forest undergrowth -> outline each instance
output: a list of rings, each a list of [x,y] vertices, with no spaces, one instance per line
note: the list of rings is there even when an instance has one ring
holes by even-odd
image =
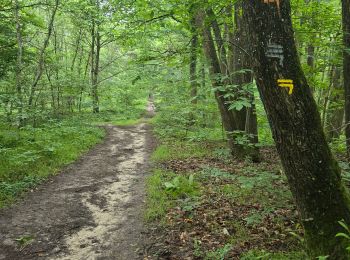
[[[204,128],[202,118],[190,126],[185,123],[174,122],[175,117],[170,114],[180,114],[181,106],[170,107],[161,105],[160,110],[153,123],[159,144],[152,157],[154,165],[153,174],[148,178],[147,189],[148,194],[146,218],[149,223],[149,230],[152,235],[152,242],[147,253],[150,259],[156,257],[174,259],[302,259],[308,259],[305,251],[302,228],[299,222],[299,216],[276,150],[271,141],[271,134],[268,129],[260,128],[262,137],[260,151],[262,159],[260,163],[254,163],[248,158],[241,160],[232,157],[221,132],[221,126],[213,120]],[[338,142],[331,145],[339,158],[344,175],[344,179],[348,180],[348,167],[344,159],[344,145]],[[202,123],[201,130],[196,128]],[[181,118],[186,122],[186,116]]]

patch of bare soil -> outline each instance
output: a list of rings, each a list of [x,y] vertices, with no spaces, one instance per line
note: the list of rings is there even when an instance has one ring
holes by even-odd
[[[65,169],[62,173],[53,177],[35,191],[28,194],[26,198],[10,208],[0,210],[0,259],[112,259],[142,259],[142,253],[144,237],[143,210],[145,192],[144,185],[144,180],[149,169],[148,161],[153,145],[150,128],[145,122],[136,126],[124,127],[106,126],[107,136],[102,144],[98,145],[79,160]]]

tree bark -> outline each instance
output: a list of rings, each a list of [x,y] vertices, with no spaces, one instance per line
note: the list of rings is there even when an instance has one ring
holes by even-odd
[[[349,254],[346,250],[346,241],[335,237],[337,233],[343,231],[337,222],[343,218],[346,223],[350,223],[350,213],[348,193],[341,180],[340,170],[331,153],[321,126],[320,116],[314,99],[301,67],[294,39],[290,10],[290,0],[280,0],[280,11],[275,3],[266,4],[259,0],[243,0],[243,6],[244,18],[249,27],[250,40],[254,57],[254,71],[257,84],[270,124],[278,152],[293,195],[295,199],[305,232],[305,240],[311,257],[330,255],[330,259],[349,259]],[[277,59],[267,57],[267,50],[269,41],[282,46],[284,61],[282,65]],[[294,91],[289,95],[287,89],[278,85],[277,79],[293,79]]]
[[[346,140],[347,152],[348,160],[350,160],[350,0],[342,0],[342,11],[343,33],[343,40],[344,44],[343,59],[344,86],[345,96],[345,130]]]

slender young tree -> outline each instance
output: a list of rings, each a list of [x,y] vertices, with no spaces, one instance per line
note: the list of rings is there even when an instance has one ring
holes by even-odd
[[[37,88],[37,86],[41,78],[44,71],[45,60],[45,56],[46,50],[49,44],[50,39],[54,28],[54,24],[55,18],[60,1],[59,0],[55,0],[55,3],[49,22],[47,35],[45,39],[42,47],[39,54],[37,69],[33,83],[31,87],[29,99],[29,106],[32,106],[33,104],[35,92]]]
[[[190,51],[190,79],[192,104],[197,104],[198,81],[197,71],[198,57],[198,34],[195,22],[195,11],[193,6],[191,6],[190,11],[190,21],[189,25],[190,25],[191,36]]]
[[[22,95],[23,90],[22,86],[23,80],[22,82],[23,52],[23,48],[22,29],[20,17],[20,8],[19,1],[15,0],[14,5],[14,13],[16,24],[16,28],[17,48],[17,54],[16,75],[16,88],[18,101],[18,125],[20,128],[23,124],[23,93]]]
[[[293,195],[295,199],[305,232],[305,238],[310,256],[314,257],[327,255],[332,259],[349,259],[350,256],[346,249],[346,241],[336,237],[337,233],[343,231],[337,221],[344,219],[346,223],[350,223],[350,213],[348,193],[341,180],[340,169],[332,155],[323,132],[319,113],[310,88],[302,70],[297,52],[292,25],[290,4],[289,0],[264,1],[260,0],[243,0],[243,12],[244,18],[249,28],[250,41],[254,58],[254,69],[256,82],[269,120],[278,152]]]

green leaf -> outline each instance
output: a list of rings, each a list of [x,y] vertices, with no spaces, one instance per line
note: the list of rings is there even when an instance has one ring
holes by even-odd
[[[336,237],[343,237],[350,240],[350,236],[344,233],[338,233],[337,232]]]

